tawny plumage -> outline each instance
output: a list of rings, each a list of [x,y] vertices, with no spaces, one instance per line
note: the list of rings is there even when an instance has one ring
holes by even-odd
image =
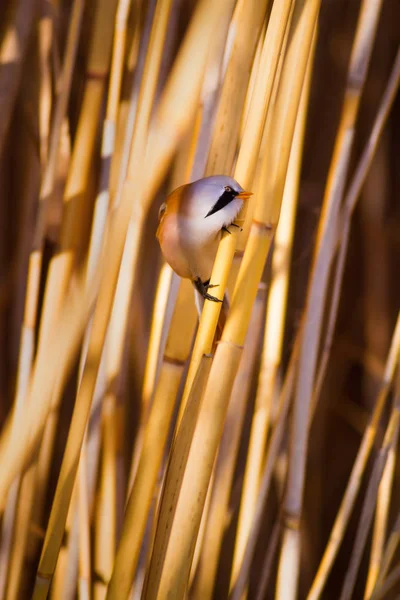
[[[222,231],[233,224],[244,202],[252,194],[246,191],[232,178],[220,175],[208,177],[180,187],[171,193],[160,208],[157,235],[163,255],[173,270],[182,277],[191,279],[202,296],[211,300],[219,301],[207,291],[214,261]]]

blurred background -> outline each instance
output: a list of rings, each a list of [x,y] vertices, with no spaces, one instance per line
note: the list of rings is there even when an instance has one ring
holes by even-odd
[[[301,529],[302,547],[298,598],[306,598],[317,570],[384,376],[385,363],[397,318],[400,289],[400,95],[396,95],[354,214],[334,338],[323,387],[309,436]],[[0,425],[4,427],[14,403],[31,252],[38,240],[39,198],[48,159],[59,81],[74,4],[71,0],[9,0],[0,4]],[[282,356],[278,379],[282,383],[303,312],[323,197],[342,109],[350,56],[361,7],[359,0],[321,0],[300,176]],[[95,103],[96,119],[89,126],[87,155],[80,159],[88,168],[81,200],[75,208],[74,270],[77,274],[87,258],[96,197],[103,184],[101,151],[103,124],[107,108],[110,61],[89,64],[97,0],[85,0],[83,8],[69,95],[60,135],[52,189],[46,200],[43,234],[43,260],[40,272],[37,319],[34,325],[36,349],[44,304],[44,291],[51,261],[63,246],[62,231],[68,212],[65,202],[65,182],[71,170],[71,154],[82,115],[84,95],[89,83],[101,81],[103,87]],[[125,488],[143,413],[142,394],[157,285],[163,261],[155,236],[158,208],[175,183],[183,183],[176,174],[177,151],[152,197],[141,241],[134,287],[129,297],[129,311],[120,367],[115,390],[117,401],[117,481],[117,527],[116,541],[121,530]],[[75,402],[80,357],[76,355],[63,389],[40,518],[30,517],[21,575],[13,593],[4,586],[1,598],[31,598],[42,543],[52,505]],[[395,0],[383,0],[357,121],[349,169],[350,181],[367,142],[400,44],[400,4]],[[143,41],[148,33],[155,0],[132,0],[129,7],[116,132],[116,149],[111,163],[110,196],[117,192],[122,147],[134,78],[143,66]],[[263,345],[259,336],[229,499],[229,507],[214,585],[214,599],[227,598],[243,480]],[[349,562],[371,470],[381,444],[390,412],[389,403],[384,412],[352,516],[321,598],[339,599]],[[247,598],[258,598],[270,532],[279,512],[280,495],[285,476],[289,432],[287,427],[251,567]],[[198,0],[173,0],[156,88],[153,112],[161,95],[197,5]],[[400,464],[395,461],[387,533],[393,529],[400,500]],[[363,598],[370,552],[364,552],[352,598]],[[271,566],[273,575],[263,597],[273,598],[279,553],[275,553]],[[75,598],[78,588],[76,578],[66,591],[54,598]],[[115,10],[103,2],[110,32],[114,27]],[[384,597],[399,598],[399,582]],[[271,257],[266,265],[263,279],[268,283],[271,270]],[[97,577],[92,564],[92,584]],[[371,532],[365,546],[370,549]],[[400,560],[397,552],[393,566]]]

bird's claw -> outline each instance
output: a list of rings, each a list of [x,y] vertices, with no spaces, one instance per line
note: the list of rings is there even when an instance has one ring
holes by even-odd
[[[228,226],[231,227],[235,227],[239,229],[241,230],[239,231],[243,231],[242,227],[235,223],[232,223]],[[227,226],[223,226],[221,230],[221,231],[228,232],[226,233],[230,234],[232,233]]]
[[[208,289],[219,287],[219,284],[210,284],[209,282],[203,283],[199,278],[193,282],[196,288],[203,298],[214,302],[220,302],[222,303],[223,301],[216,297],[208,293]]]

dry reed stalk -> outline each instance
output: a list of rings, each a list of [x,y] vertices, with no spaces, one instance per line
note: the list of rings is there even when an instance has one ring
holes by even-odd
[[[18,364],[15,400],[16,407],[20,405],[22,409],[28,390],[28,385],[34,350],[34,339],[37,316],[37,305],[42,258],[41,252],[45,226],[44,205],[53,188],[57,162],[59,140],[61,135],[61,126],[64,118],[69,95],[72,73],[77,45],[82,7],[76,2],[69,30],[62,77],[63,84],[59,92],[55,107],[55,113],[50,134],[49,151],[41,150],[42,159],[48,152],[48,159],[44,168],[43,179],[40,192],[38,222],[34,237],[33,251],[29,259],[25,308],[21,332],[19,362]],[[47,78],[47,73],[45,64],[49,49],[49,34],[46,23],[43,30],[44,39],[41,43],[42,51],[42,58],[41,62],[43,74]],[[16,480],[6,510],[7,516],[15,511],[19,484]],[[50,103],[46,100],[43,107],[41,103],[41,113],[42,131],[47,120],[46,115]],[[20,419],[23,413],[16,408],[14,426],[18,431]],[[26,534],[21,532],[18,546],[23,555],[24,547],[21,540],[26,538]],[[48,82],[43,85],[43,94],[48,95]],[[40,139],[45,140],[47,133],[46,129]],[[2,536],[2,544],[6,543],[7,536]],[[16,571],[18,578],[21,571],[18,567]],[[8,516],[4,523],[10,522]]]
[[[5,597],[7,580],[9,588],[18,590],[20,577],[22,572],[21,565],[25,549],[26,532],[29,519],[22,510],[17,509],[17,503],[20,490],[21,476],[19,475],[14,482],[8,496],[2,526],[0,553],[0,596],[1,600]],[[51,86],[51,77],[48,63],[52,39],[52,22],[46,11],[46,4],[42,2],[40,19],[38,29],[39,74],[39,148],[42,170],[47,157],[50,115],[52,105]],[[12,426],[15,435],[19,435],[19,423],[22,417],[24,404],[28,386],[28,377],[33,349],[33,335],[19,356],[18,373],[14,403],[16,408]],[[13,537],[18,530],[18,544],[13,543]],[[26,334],[22,333],[20,342],[26,342]],[[24,368],[25,363],[29,363],[29,369]],[[23,521],[16,523],[16,518]],[[12,582],[17,578],[16,585]],[[10,552],[12,561],[10,563]],[[5,38],[10,34],[6,33]]]
[[[157,527],[152,556],[146,579],[143,597],[147,599],[156,595],[157,591],[154,587],[154,572],[158,565],[153,560],[163,554],[165,538],[156,535],[161,527],[167,538],[171,523],[171,516],[176,512],[179,492],[183,483],[184,474],[190,451],[190,445],[196,425],[197,416],[204,398],[204,391],[209,375],[212,359],[212,355],[203,357],[189,396],[187,404],[188,409],[183,415],[171,449],[160,504]],[[184,591],[178,584],[174,589],[175,597],[183,597]],[[180,582],[185,586],[187,582]]]
[[[188,115],[193,113],[192,105],[196,102],[202,73],[193,69],[193,65],[204,66],[205,59],[203,55],[199,61],[199,52],[194,52],[194,48],[198,50],[207,46],[208,38],[202,34],[202,26],[208,31],[207,24],[210,16],[219,17],[221,5],[204,0],[204,4],[199,5],[179,55],[160,107],[161,120],[156,125],[164,124],[163,133],[171,133],[168,148],[157,143],[157,136],[153,136],[154,151],[149,154],[154,158],[157,149],[162,149],[153,166],[157,177],[167,165],[173,150],[182,133],[189,122]],[[10,445],[10,426],[5,427],[0,440],[0,457],[6,453],[7,459],[5,463],[8,467],[0,471],[0,490],[4,493],[9,489],[10,478],[20,470],[22,464],[26,463],[32,447],[37,441],[46,413],[39,402],[40,411],[36,407],[40,384],[42,387],[42,397],[48,397],[52,384],[48,376],[44,380],[44,360],[47,369],[56,362],[55,357],[60,357],[61,370],[64,376],[69,372],[91,307],[96,286],[92,286],[86,297],[82,286],[77,286],[80,291],[80,301],[73,317],[67,310],[62,317],[59,330],[65,337],[62,345],[55,340],[42,352],[35,369],[37,373],[33,379],[32,395],[35,399],[34,406],[29,409],[23,430],[27,434],[22,437],[26,440],[25,445]],[[110,271],[108,263],[119,264],[119,251],[129,219],[130,209],[129,199],[134,195],[126,193],[125,201],[114,216],[106,251],[104,264],[101,271]],[[146,180],[147,198],[151,196],[150,190],[153,182]],[[175,94],[180,87],[181,94],[177,96],[182,103],[177,103]],[[69,330],[64,332],[67,319],[69,319]],[[171,110],[170,118],[166,118],[168,110]],[[159,169],[157,160],[163,161]],[[193,63],[193,52],[195,58],[197,62]],[[100,279],[100,272],[95,275]]]
[[[339,249],[331,302],[325,336],[313,394],[313,413],[320,395],[332,346],[340,297],[340,293],[348,247],[351,223],[351,219],[377,148],[383,130],[385,126],[400,83],[400,49],[399,49],[386,87],[368,140],[346,195],[342,211],[341,224],[338,230],[336,244]]]
[[[34,244],[30,274],[33,282],[33,297],[27,296],[27,302],[33,303],[30,332],[33,337],[37,308],[37,298],[40,275],[44,229],[48,202],[48,197],[53,191],[58,152],[58,146],[69,94],[83,7],[80,2],[74,6],[73,20],[70,30],[63,73],[66,77],[64,93],[60,93],[59,102],[56,110],[55,133],[51,140],[51,160],[45,173],[41,190],[41,199]],[[100,86],[97,80],[88,82],[84,99],[83,115],[76,139],[70,173],[67,182],[64,199],[66,207],[77,200],[75,196],[83,193],[93,151],[97,124],[96,119],[100,109],[103,84],[100,77]],[[61,246],[66,254],[53,260],[50,269],[45,296],[43,314],[40,327],[39,346],[48,342],[51,328],[57,318],[68,281],[73,259],[72,247],[76,244],[74,235],[79,239],[79,208],[70,219],[66,218],[63,224]],[[96,26],[89,57],[88,66],[89,77],[99,77],[101,68],[107,69],[107,40],[101,42],[106,44],[101,48],[99,38],[104,35],[102,31],[105,25],[103,13]],[[47,452],[39,457],[41,491],[39,499],[43,500],[57,420],[54,414],[45,431],[46,444],[44,448]],[[33,489],[29,488],[34,486],[36,477],[36,463],[30,467],[23,481],[23,521],[27,529],[33,498]],[[27,530],[19,533],[21,541],[18,545],[19,560],[15,560],[16,567],[21,562],[27,536]],[[55,412],[58,399],[56,393],[52,399],[52,407]],[[36,512],[40,515],[41,507],[36,503]],[[61,394],[62,386],[57,385],[56,390]],[[22,569],[17,568],[17,576],[18,580]],[[14,581],[14,589],[18,590],[18,582]]]
[[[73,492],[65,530],[65,542],[60,551],[55,572],[50,591],[50,596],[51,600],[62,600],[73,599],[75,600],[78,574],[78,567],[76,573],[72,577],[68,568],[70,563],[69,558],[74,518],[78,516],[76,507],[78,500],[77,496],[78,492],[78,486],[76,481]]]
[[[382,585],[376,592],[373,597],[374,600],[382,600],[386,599],[390,596],[388,594],[393,586],[399,581],[400,577],[400,567],[399,565],[391,571]]]
[[[377,600],[377,598],[382,597],[382,594],[387,573],[400,541],[400,515],[398,515],[386,545],[382,559],[377,579],[373,590],[370,596],[370,600]]]
[[[203,78],[209,55],[208,51],[211,44],[211,39],[216,27],[220,27],[220,22],[230,17],[235,0],[224,0],[218,3],[211,0],[203,0],[198,2],[192,18],[156,110],[149,133],[146,151],[146,182],[144,188],[143,203],[147,204],[154,194],[166,173],[172,157],[185,132],[194,120],[203,83]]]
[[[41,12],[42,12],[39,24],[39,51],[40,75],[39,121],[40,143],[40,154],[42,169],[47,161],[51,118],[52,102],[51,75],[51,68],[50,61],[53,39],[53,19],[50,13],[47,0],[42,0]]]
[[[79,460],[79,456],[97,378],[102,350],[105,339],[121,262],[126,234],[130,223],[137,225],[136,239],[138,239],[143,212],[140,205],[141,169],[152,103],[154,96],[170,7],[170,0],[161,1],[157,4],[138,106],[138,112],[128,170],[128,178],[125,184],[121,202],[110,223],[108,242],[113,250],[110,254],[104,253],[104,264],[88,347],[87,359],[78,391],[77,398],[50,517],[36,580],[34,595],[35,600],[47,596],[50,581],[56,564]],[[132,199],[135,195],[140,200],[132,206]]]
[[[231,591],[229,596],[230,600],[240,600],[245,592],[248,580],[253,557],[264,514],[274,468],[282,442],[292,398],[296,375],[300,342],[300,337],[296,337],[284,381],[279,398],[277,416],[270,438],[267,449],[264,470],[259,490],[259,494],[254,519],[241,566],[236,582],[235,586]]]
[[[83,446],[80,459],[79,472],[79,476],[77,480],[78,494],[79,528],[79,571],[78,596],[80,600],[88,600],[91,596],[90,590],[91,588],[91,563],[90,532],[89,502],[88,497],[87,474],[87,465],[86,448]]]
[[[242,562],[256,506],[266,444],[270,422],[270,415],[273,399],[276,392],[276,380],[281,358],[286,311],[290,261],[294,230],[294,225],[297,203],[301,161],[309,90],[311,78],[311,65],[307,71],[305,83],[302,93],[293,141],[283,197],[281,214],[274,242],[272,262],[272,275],[268,298],[263,350],[248,450],[238,522],[231,578],[231,589],[233,588]]]
[[[242,115],[251,68],[265,17],[268,4],[268,0],[239,0],[236,5],[230,26],[230,30],[227,42],[229,54],[218,110],[216,116],[212,141],[208,155],[206,174],[231,173],[238,142],[240,123],[238,116]]]
[[[291,1],[287,0],[274,10],[278,4],[274,4],[263,47],[260,68],[260,76],[257,80],[249,111],[249,116],[240,148],[234,176],[244,188],[250,186],[253,178],[261,141],[266,116],[271,97],[281,49],[290,12]],[[186,382],[183,401],[184,405],[198,361],[202,355],[210,353],[220,312],[220,303],[205,301]],[[212,282],[217,282],[216,296],[222,299],[228,281],[229,269],[233,259],[237,243],[238,233],[233,231],[231,235],[223,234],[213,269]],[[244,210],[237,220],[239,224],[243,221]]]
[[[64,306],[61,317],[55,329],[54,334],[46,347],[42,349],[35,362],[30,385],[27,406],[20,429],[20,440],[14,440],[11,434],[12,428],[13,411],[3,430],[0,440],[0,462],[2,466],[0,470],[0,509],[3,509],[7,492],[15,477],[29,464],[42,432],[46,416],[45,407],[49,405],[55,383],[64,382],[72,368],[73,362],[81,342],[85,325],[92,309],[97,288],[97,282],[93,280],[93,284],[87,294],[82,294],[83,286],[79,279],[77,285],[79,293],[71,289]],[[60,357],[67,348],[65,360],[60,361]]]
[[[346,195],[342,212],[342,224],[338,232],[339,252],[334,280],[332,298],[320,362],[313,397],[313,413],[317,404],[329,359],[333,338],[338,310],[341,288],[350,234],[351,218],[376,150],[380,138],[388,117],[400,83],[400,49],[397,55],[368,140]],[[383,536],[381,532],[385,531],[389,498],[387,492],[390,487],[390,473],[394,461],[390,461],[383,479],[387,484],[382,483],[382,509],[377,512],[376,529],[379,518],[380,525],[373,539],[373,545],[376,549],[371,551],[371,558],[370,569],[366,592],[366,597],[370,596],[375,583],[382,553]]]
[[[79,540],[78,487],[75,483],[67,518],[64,538],[65,542],[61,547],[51,588],[51,597],[56,600],[75,600],[78,577],[79,559]],[[92,508],[97,480],[98,463],[100,450],[100,435],[98,421],[100,420],[101,406],[104,396],[104,369],[102,365],[105,360],[102,360],[93,401],[88,429],[85,442],[87,461],[87,482],[89,503]]]
[[[238,523],[242,530],[238,529],[230,584],[231,596],[236,600],[243,597],[249,575],[250,567],[265,507],[274,465],[278,454],[288,413],[295,377],[301,333],[301,327],[299,327],[278,404],[276,422],[272,432],[264,467],[264,471],[260,484],[258,479],[254,481],[254,507],[248,506],[250,513],[247,532],[243,525],[243,521]],[[296,199],[298,191],[298,183],[301,165],[305,126],[310,88],[313,60],[316,42],[316,31],[314,34],[303,84],[290,155],[285,184],[282,209],[285,207],[284,203],[292,196]],[[272,306],[274,287],[271,287],[267,314],[268,319]],[[263,447],[259,447],[258,461],[260,466],[263,456]],[[261,423],[260,434],[267,434],[261,429],[268,426],[268,420]],[[279,336],[272,338],[277,344],[276,352],[279,352]],[[267,397],[274,391],[265,389],[264,392]],[[249,452],[247,460],[254,459],[254,455]],[[243,486],[248,486],[250,482],[245,480]],[[245,536],[240,545],[240,535]],[[280,538],[277,531],[276,542]],[[244,487],[243,494],[249,491]],[[271,325],[268,331],[271,335]],[[266,155],[266,169],[268,158]],[[273,379],[268,381],[272,385]],[[254,519],[250,518],[254,513]],[[296,201],[291,199],[292,204]],[[268,561],[273,559],[269,556]],[[271,119],[275,118],[273,113]]]
[[[143,442],[135,477],[126,507],[121,539],[119,543],[112,575],[106,598],[128,598],[138,560],[150,508],[163,456],[178,391],[181,381],[185,363],[189,355],[195,324],[195,313],[190,282],[182,281],[180,286],[186,288],[186,293],[178,293],[160,372],[148,418],[144,427]],[[204,370],[202,377],[206,377],[208,370]],[[182,314],[186,316],[182,324]]]
[[[390,447],[386,465],[379,488],[377,501],[370,560],[370,564],[364,598],[366,599],[371,598],[373,592],[382,568],[384,557],[384,551],[391,496],[396,464],[396,451],[399,431],[398,426],[395,432],[392,446]],[[399,394],[399,383],[397,386],[397,394]],[[400,380],[398,375],[397,380]]]
[[[142,400],[142,412],[146,413],[155,387],[160,366],[160,355],[164,350],[166,340],[162,339],[168,331],[171,322],[172,314],[167,314],[172,312],[174,306],[177,298],[178,288],[178,278],[174,276],[172,269],[167,263],[164,263],[161,269],[156,292],[152,319],[146,365],[143,381]]]
[[[206,494],[235,376],[238,368],[252,307],[264,265],[278,220],[290,150],[300,96],[319,5],[317,1],[308,5],[309,10],[302,12],[299,5],[301,18],[289,32],[287,57],[283,68],[277,114],[272,139],[276,141],[275,162],[269,164],[268,176],[273,185],[267,187],[269,203],[260,199],[256,206],[254,221],[235,287],[230,310],[211,370],[193,438],[174,515],[167,515],[168,527],[158,524],[146,598],[165,597],[169,594],[180,596],[185,592]],[[222,238],[212,276],[214,282],[218,266],[218,256],[226,258]],[[161,516],[170,502],[169,496],[165,493],[161,506]],[[265,116],[260,109],[255,116],[263,123]],[[257,126],[257,142],[261,133]]]
[[[99,471],[99,490],[96,498],[95,513],[94,562],[94,570],[96,577],[94,584],[93,596],[95,600],[99,600],[105,598],[108,583],[110,579],[115,557],[116,535],[116,510],[117,504],[116,475],[117,433],[116,412],[112,397],[108,393],[103,400],[102,409],[101,437],[102,441],[102,454]]]
[[[296,597],[298,574],[300,559],[300,523],[302,508],[308,438],[308,424],[310,416],[313,386],[315,378],[325,302],[331,265],[335,248],[335,234],[339,209],[343,194],[359,105],[371,54],[381,3],[364,0],[362,4],[350,61],[348,79],[342,112],[324,196],[306,302],[304,327],[299,360],[299,371],[291,430],[291,451],[284,507],[285,517],[285,525],[281,550],[276,597],[285,596],[289,600]]]
[[[87,263],[87,281],[90,281],[100,256],[109,209],[110,197],[109,189],[110,185],[110,166],[115,147],[116,128],[119,108],[119,101],[124,63],[127,22],[131,0],[119,0],[116,13],[109,88],[107,100],[106,114],[103,126],[103,132],[101,152],[101,168],[99,190],[95,203],[92,228]],[[114,558],[115,520],[116,477],[113,471],[115,467],[115,457],[111,454],[116,452],[115,433],[115,418],[112,407],[113,401],[111,387],[105,399],[103,409],[105,413],[102,419],[102,428],[104,444],[102,459],[103,463],[100,468],[100,489],[96,514],[100,518],[96,521],[95,534],[95,541],[94,566],[95,572],[104,576],[104,581],[108,581],[111,571]],[[101,576],[96,582],[94,593],[96,599],[105,595],[105,585]],[[90,334],[90,323],[85,334],[84,348],[81,358],[81,373],[84,366],[87,346]],[[100,435],[100,430],[96,433],[92,430],[91,435]],[[103,515],[109,515],[106,520]],[[106,498],[109,493],[111,498]],[[114,428],[110,432],[109,427]]]
[[[86,201],[86,191],[95,145],[98,123],[108,66],[112,38],[112,34],[107,28],[115,10],[114,0],[108,4],[104,0],[97,7],[87,66],[86,83],[72,157],[64,194],[64,211],[62,223],[60,252],[51,260],[45,290],[42,315],[40,325],[38,347],[47,344],[60,311],[73,269],[80,242],[82,229],[85,218],[83,208]],[[42,446],[38,460],[38,481],[42,485],[38,501],[42,501],[47,484],[49,469],[58,419],[58,406],[63,386],[57,383],[51,401],[51,418],[46,424],[44,435],[46,444]],[[66,56],[67,75],[68,79],[66,83],[69,89],[71,83],[72,69],[74,63],[83,7],[82,3],[74,5],[74,16],[76,21],[70,35],[70,54]],[[55,163],[49,170],[49,180],[43,182],[44,189],[43,194],[42,212],[38,217],[38,227],[37,231],[39,250],[38,258],[41,263],[43,232],[41,220],[46,218],[48,195],[53,192]],[[61,103],[65,112],[68,99],[64,94]],[[39,280],[40,270],[31,274]],[[36,512],[40,514],[42,506],[36,505]],[[60,110],[59,119],[62,124],[63,117]]]
[[[223,535],[226,527],[229,503],[229,499],[246,408],[248,400],[256,356],[259,345],[262,329],[263,313],[265,309],[266,285],[261,283],[259,287],[254,305],[241,361],[232,391],[223,434],[214,471],[214,481],[212,486],[211,497],[202,545],[202,552],[197,581],[195,585],[194,597],[204,600],[212,597]]]
[[[193,296],[193,292],[187,284],[180,285],[180,279],[165,262],[161,270],[154,305],[154,309],[144,377],[139,428],[133,450],[128,488],[129,495],[139,461],[144,432],[144,427],[148,417],[151,399],[155,388],[156,380],[161,369],[164,352],[168,337],[174,340],[176,335],[181,335],[181,323],[177,318],[171,321],[176,305],[187,306]],[[171,188],[174,189],[189,179],[193,168],[196,147],[200,136],[202,111],[200,109],[196,120],[194,130],[187,133],[178,153],[171,178]],[[181,314],[184,315],[185,321],[184,327],[190,337],[194,334],[196,317],[193,310],[188,313],[183,310]],[[169,357],[175,359],[175,347],[178,342],[169,342]],[[175,330],[170,330],[172,321]],[[158,309],[162,306],[162,311]],[[182,360],[181,356],[177,357]]]
[[[0,43],[0,112],[2,116],[0,126],[0,157],[2,156],[9,126],[19,87],[22,70],[23,61],[27,50],[31,32],[35,19],[38,15],[39,0],[13,0],[7,7],[7,20],[2,31],[2,37]]]
[[[375,510],[380,483],[391,452],[395,454],[399,430],[400,410],[400,395],[396,394],[394,404],[389,422],[387,426],[382,446],[377,454],[370,477],[364,500],[352,553],[341,593],[340,600],[349,600],[352,596],[360,564]]]
[[[377,428],[382,414],[398,360],[400,351],[400,314],[399,314],[393,335],[386,363],[382,384],[368,425],[364,433],[352,471],[342,500],[322,559],[313,583],[308,595],[308,600],[319,598],[325,585],[345,532],[361,483],[362,476],[377,433]]]

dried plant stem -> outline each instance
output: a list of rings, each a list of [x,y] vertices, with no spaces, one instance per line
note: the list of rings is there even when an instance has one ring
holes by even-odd
[[[276,597],[285,596],[290,600],[296,596],[300,559],[300,533],[299,528],[302,509],[308,439],[308,422],[310,417],[313,385],[316,371],[324,308],[330,271],[335,248],[334,237],[337,225],[337,220],[348,168],[356,118],[371,54],[381,3],[363,0],[350,62],[348,81],[343,108],[324,197],[306,303],[304,327],[299,360],[299,369],[291,432],[291,450],[287,485],[284,506],[285,522],[278,574]],[[369,34],[366,38],[365,29]]]
[[[35,600],[46,597],[52,575],[54,571],[61,542],[79,460],[79,456],[96,382],[100,361],[113,301],[127,230],[130,222],[137,225],[136,239],[138,239],[143,212],[139,202],[132,207],[132,199],[137,193],[140,201],[141,180],[140,175],[151,108],[158,75],[170,7],[170,0],[161,0],[157,5],[145,68],[145,72],[138,105],[138,113],[128,171],[128,179],[125,183],[122,200],[111,221],[108,241],[112,246],[113,251],[105,257],[98,299],[95,310],[84,371],[79,389],[59,478],[38,570],[34,594]],[[131,180],[135,173],[136,181]]]
[[[197,109],[203,83],[204,72],[209,56],[209,48],[211,44],[211,37],[215,32],[215,28],[220,26],[221,21],[230,17],[235,0],[225,0],[219,3],[212,0],[201,0],[197,5],[164,90],[157,110],[150,129],[146,151],[146,181],[143,192],[143,202],[147,204],[160,184],[167,171],[168,166],[177,147],[188,128],[193,122]]]
[[[381,568],[388,521],[391,495],[395,472],[396,460],[396,450],[398,441],[399,429],[397,425],[393,438],[393,442],[389,450],[386,467],[383,472],[382,479],[379,488],[376,509],[376,513],[373,534],[369,569],[365,594],[366,599],[370,598],[379,574]]]
[[[311,65],[310,65],[302,94],[290,158],[282,203],[282,210],[274,242],[272,265],[272,277],[269,291],[264,338],[264,344],[248,450],[238,522],[231,578],[231,589],[233,588],[242,562],[256,506],[270,419],[270,413],[276,388],[276,380],[281,358],[286,309],[291,250],[293,238],[302,152],[309,89],[311,77]]]
[[[275,425],[271,436],[264,467],[263,475],[259,487],[257,481],[257,502],[254,508],[254,518],[251,528],[248,532],[240,561],[237,555],[239,551],[236,546],[234,560],[237,559],[236,573],[232,572],[231,579],[231,597],[236,600],[242,597],[244,593],[249,574],[250,567],[267,498],[274,466],[280,446],[287,417],[295,379],[295,375],[300,343],[301,326],[297,334],[285,379],[280,395]],[[305,124],[311,80],[312,67],[317,34],[314,32],[304,79],[294,133],[283,195],[297,195],[297,187],[301,164]],[[264,178],[268,171],[268,156],[265,156]]]
[[[157,376],[160,366],[160,353],[163,353],[166,341],[165,337],[171,322],[173,307],[176,300],[179,286],[178,281],[169,265],[165,262],[161,270],[154,303],[153,317],[149,342],[149,348],[147,358],[143,384],[142,399],[142,412],[146,414],[153,393]],[[162,339],[164,336],[164,344]]]
[[[79,477],[77,481],[78,490],[79,524],[79,576],[78,593],[80,600],[89,600],[90,596],[91,580],[90,522],[88,494],[87,477],[87,459],[85,445],[81,451],[79,470]]]
[[[97,8],[95,25],[88,59],[87,76],[81,112],[69,171],[64,194],[64,212],[61,235],[61,251],[52,259],[46,282],[38,345],[39,349],[47,345],[59,315],[72,272],[80,242],[87,183],[94,151],[97,129],[97,121],[100,113],[105,80],[108,70],[108,58],[111,36],[106,30],[108,18],[113,15],[113,3],[108,3],[106,10],[101,2]],[[44,413],[51,409],[51,418],[46,424],[44,435],[45,443],[42,447],[39,455],[37,481],[41,483],[35,511],[40,516],[47,482],[58,418],[58,406],[63,387],[58,381],[52,395],[50,406],[43,406]],[[44,229],[47,209],[46,204],[53,190],[60,131],[54,140],[54,164],[50,166],[43,181],[42,212],[38,215],[37,238],[35,246],[39,250],[36,258],[41,264]],[[74,6],[74,15],[75,22],[69,38],[70,45],[65,60],[66,85],[69,93],[83,8],[83,2]],[[69,97],[64,95],[59,99],[63,111],[56,115],[60,129],[62,124]],[[40,266],[32,275],[39,285]]]
[[[11,117],[18,91],[23,62],[28,45],[33,24],[37,13],[40,0],[13,0],[7,7],[8,19],[2,32],[2,36],[0,46],[0,113],[2,116],[0,126],[0,157],[2,156],[9,125],[11,121]]]
[[[349,600],[352,596],[359,567],[375,509],[379,486],[386,465],[388,461],[389,453],[395,451],[395,446],[398,436],[400,413],[400,396],[397,395],[389,422],[386,431],[382,446],[375,460],[367,489],[361,514],[359,524],[349,565],[345,578],[340,600]]]
[[[319,598],[321,594],[338,551],[358,493],[363,473],[377,433],[377,429],[391,384],[398,359],[400,350],[400,316],[399,314],[393,335],[380,392],[377,398],[375,406],[368,425],[366,429],[341,503],[322,559],[308,596],[308,600]]]
[[[282,92],[273,135],[271,139],[276,140],[276,152],[269,175],[272,186],[266,186],[267,194],[266,200],[261,195],[256,205],[255,217],[233,294],[231,307],[210,373],[191,446],[174,515],[169,517],[170,534],[166,535],[166,529],[159,520],[150,570],[148,594],[145,598],[165,597],[169,594],[184,594],[187,585],[195,544],[212,469],[221,434],[235,375],[237,371],[253,304],[267,255],[278,221],[295,122],[315,24],[319,5],[316,1],[309,12],[305,10],[305,20],[292,29],[288,41],[288,53],[282,73]],[[217,268],[219,255],[220,265],[227,272],[228,257],[221,242],[211,280],[215,280],[215,273],[222,273]],[[257,153],[260,129],[256,127]],[[258,111],[257,115],[263,124],[265,116]],[[164,496],[161,506],[161,513],[167,500]]]
[[[215,467],[209,510],[202,545],[202,553],[197,582],[195,588],[195,597],[204,600],[212,597],[223,535],[226,527],[230,493],[244,419],[250,388],[256,355],[259,345],[266,294],[266,284],[260,284],[253,310],[242,358],[232,391],[223,434]]]
[[[206,174],[231,173],[239,135],[240,123],[238,116],[242,114],[251,67],[264,20],[269,0],[239,0],[235,8],[230,27],[231,35],[228,39],[228,43],[233,45],[229,56],[218,109],[215,120],[214,133],[207,160]]]
[[[269,442],[266,454],[265,462],[254,519],[241,566],[235,585],[229,596],[230,600],[240,600],[245,592],[256,544],[264,513],[269,491],[275,463],[280,449],[284,434],[295,382],[295,378],[297,367],[300,342],[300,337],[297,337],[294,345],[282,388],[279,399],[277,416]]]
[[[171,531],[171,527],[173,516],[179,508],[179,493],[184,483],[185,468],[190,457],[191,442],[196,425],[197,417],[202,402],[204,402],[203,391],[209,376],[212,356],[203,356],[188,399],[187,408],[182,417],[170,454],[159,512],[156,534],[151,561],[149,568],[143,597],[147,600],[150,598],[163,597],[165,592],[159,588],[161,570],[163,565],[164,555]],[[188,565],[187,570],[180,573],[176,572],[174,584],[170,588],[177,597],[183,597],[188,583],[190,565]],[[161,529],[162,536],[157,535]],[[194,552],[194,540],[193,542],[192,552]],[[178,561],[180,557],[175,557]]]
[[[34,351],[34,339],[37,316],[37,306],[42,258],[41,250],[43,242],[45,219],[43,206],[52,190],[54,184],[62,122],[64,118],[70,90],[70,86],[80,27],[80,23],[83,3],[76,0],[69,30],[62,76],[63,84],[59,91],[55,107],[55,114],[51,130],[47,163],[44,171],[39,200],[38,226],[34,236],[34,246],[29,261],[25,307],[21,335],[15,399],[16,410],[14,416],[14,426],[18,432],[20,420],[24,414],[22,410],[28,390],[28,385]],[[1,561],[2,567],[7,565],[6,555],[9,551],[11,541],[13,516],[15,512],[19,486],[19,482],[15,481],[6,509],[7,517],[4,521],[4,525],[11,525],[7,535],[2,534]],[[42,124],[41,131],[45,128],[41,149],[47,135],[46,124],[48,117],[48,102],[42,106],[41,118]],[[43,52],[47,55],[49,48],[48,31],[46,22],[44,33],[46,38],[43,42]],[[20,553],[24,553],[23,539],[26,539],[26,533],[20,533],[18,545]],[[43,94],[48,95],[48,82],[43,84]],[[47,153],[47,149],[41,151],[42,161]],[[43,70],[47,73],[45,65],[45,57],[42,58]],[[5,589],[5,582],[1,573],[4,585],[0,584],[0,589]],[[18,568],[16,572],[20,576],[22,570]]]
[[[158,381],[148,417],[144,427],[142,448],[136,473],[126,507],[122,534],[107,595],[109,599],[127,597],[131,587],[141,548],[150,506],[152,501],[163,456],[177,395],[185,364],[190,351],[196,316],[193,304],[191,285],[189,281],[182,281],[172,319]],[[182,313],[186,315],[184,328],[181,319]]]
[[[274,19],[271,19],[264,42],[260,65],[260,76],[257,80],[249,111],[249,117],[244,133],[235,170],[235,177],[241,184],[245,188],[251,185],[258,155],[265,121],[271,97],[281,49],[290,12],[290,0],[273,5]],[[198,361],[202,354],[211,351],[220,311],[220,303],[205,301],[186,382],[183,401],[184,405]],[[230,235],[223,235],[214,265],[211,281],[217,283],[216,295],[222,299],[228,281],[229,269],[231,265],[236,247],[238,234],[234,232]],[[239,216],[238,223],[244,219]]]
[[[351,219],[377,148],[380,139],[400,84],[400,49],[399,49],[385,90],[367,143],[345,197],[342,211],[341,224],[338,228],[336,246],[340,246],[335,274],[332,297],[325,336],[313,394],[313,405],[312,412],[314,412],[320,395],[331,351],[339,304],[341,287],[342,283],[350,233]]]
[[[380,567],[377,579],[373,590],[369,600],[376,600],[380,597],[382,597],[384,587],[384,583],[390,566],[400,541],[400,513],[396,519],[394,526],[387,542]]]

